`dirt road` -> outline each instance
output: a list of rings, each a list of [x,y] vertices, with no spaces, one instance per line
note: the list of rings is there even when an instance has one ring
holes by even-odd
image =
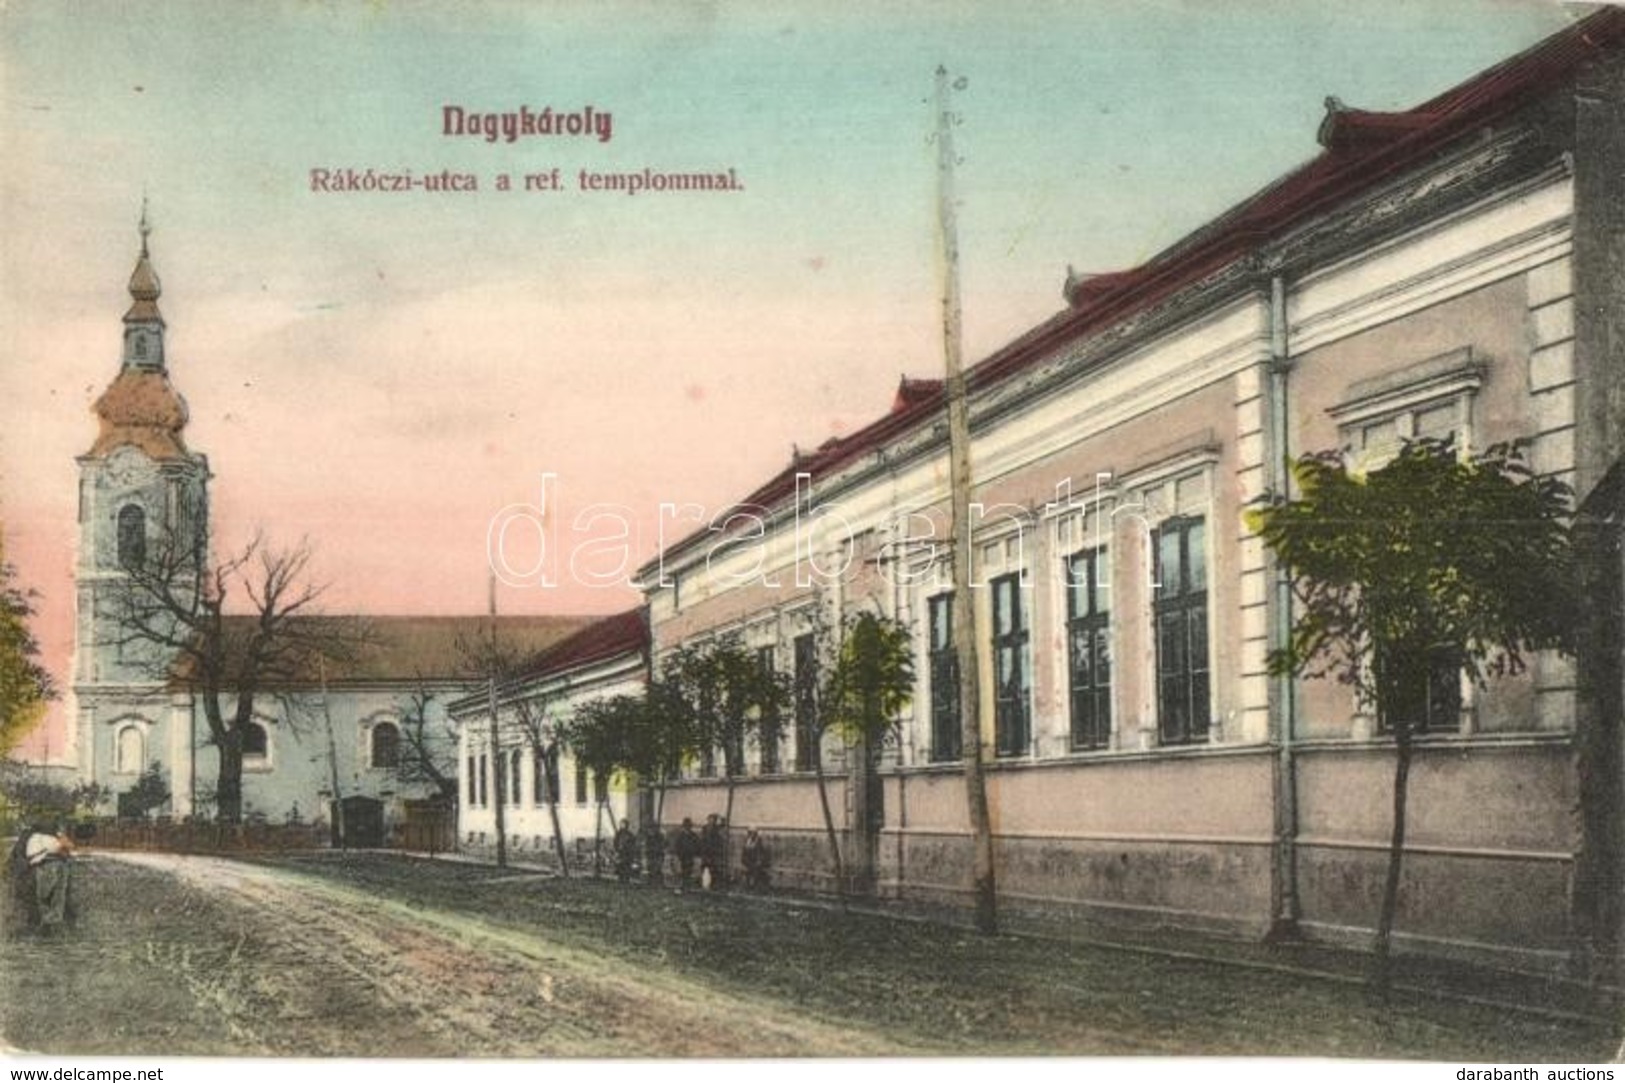
[[[107,967],[106,980],[139,982],[155,1014],[186,1014],[205,1027],[176,1025],[179,1049],[144,1025],[156,1021],[109,1012],[74,1029],[28,1023],[26,1003],[14,1002],[5,1034],[15,1047],[35,1050],[389,1056],[761,1056],[899,1052],[896,1038],[792,1015],[784,1009],[719,992],[669,973],[645,971],[551,941],[544,930],[522,931],[451,911],[417,908],[292,871],[195,856],[108,853],[84,869],[90,894],[118,882],[122,905],[152,922],[147,928],[127,925],[126,958],[113,949],[111,899],[88,909],[87,939],[76,944],[8,946],[9,961],[25,972],[78,955],[87,968]],[[88,1031],[114,1015],[112,1033]]]
[[[1204,956],[1018,936],[983,937],[950,923],[907,920],[773,894],[677,891],[442,860],[322,851],[234,861],[194,856],[94,852],[77,864],[84,918],[67,938],[0,940],[0,1043],[47,1053],[535,1057],[540,1056],[783,1056],[853,1054],[1278,1054],[1487,1061],[1594,1062],[1618,1046],[1609,1028],[1572,1017],[1573,988],[1490,973],[1436,973],[1494,1000],[1399,992],[1391,1005],[1373,1001],[1348,967],[1362,963],[1309,945],[1260,945],[1239,966]],[[1408,978],[1421,981],[1435,971],[1412,968]]]

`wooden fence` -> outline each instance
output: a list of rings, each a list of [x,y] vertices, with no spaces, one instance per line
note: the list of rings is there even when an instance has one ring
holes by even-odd
[[[456,807],[450,803],[432,800],[409,800],[404,803],[405,816],[393,826],[391,844],[400,849],[431,855],[456,850]]]

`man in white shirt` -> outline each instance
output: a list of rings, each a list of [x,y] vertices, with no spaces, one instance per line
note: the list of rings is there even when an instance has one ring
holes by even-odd
[[[37,828],[26,838],[24,853],[34,878],[40,932],[46,936],[58,936],[65,924],[71,886],[71,867],[69,863],[72,847],[70,839],[60,828],[54,833]]]

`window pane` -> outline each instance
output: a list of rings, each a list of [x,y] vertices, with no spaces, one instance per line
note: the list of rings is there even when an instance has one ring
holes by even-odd
[[[1068,601],[1068,614],[1071,619],[1087,616],[1093,611],[1090,603],[1089,574],[1087,554],[1076,554],[1068,559],[1065,566]]]
[[[1188,667],[1192,673],[1206,672],[1208,668],[1208,640],[1205,607],[1196,607],[1187,611],[1188,640],[1189,644]]]
[[[1184,593],[1195,593],[1205,590],[1206,582],[1205,525],[1202,520],[1197,520],[1189,524],[1185,531],[1187,538],[1187,580]]]
[[[120,509],[117,519],[117,554],[120,565],[124,567],[137,567],[145,563],[146,548],[145,513],[141,505],[129,504]]]
[[[793,648],[793,677],[796,723],[795,759],[797,770],[812,770],[818,753],[816,733],[816,647],[814,636],[810,633],[795,637]]]
[[[371,767],[388,769],[397,767],[399,755],[399,732],[393,724],[381,723],[372,730]]]
[[[1360,432],[1360,447],[1364,449],[1381,449],[1397,443],[1398,437],[1396,424],[1393,418],[1363,426]]]
[[[1095,631],[1095,678],[1097,687],[1104,688],[1109,686],[1111,678],[1110,634],[1107,626],[1101,625]]]
[[[1187,686],[1185,681],[1178,677],[1164,677],[1160,683],[1159,710],[1162,736],[1165,741],[1176,742],[1186,740],[1189,732],[1186,693]]]
[[[1089,627],[1075,627],[1070,637],[1072,680],[1074,689],[1092,689],[1095,681],[1094,650],[1094,637]]]
[[[951,645],[952,612],[951,605],[951,595],[940,595],[931,599],[929,604],[930,622],[930,642],[933,650],[945,649]]]
[[[1102,548],[1095,551],[1094,589],[1094,611],[1104,614],[1110,610],[1110,583],[1111,579],[1109,550]]]
[[[1183,593],[1183,577],[1180,556],[1180,531],[1176,528],[1159,531],[1157,538],[1157,574],[1159,586],[1159,594],[1166,597],[1176,596]]]
[[[961,753],[958,676],[957,664],[951,652],[939,652],[933,656],[931,666],[932,694],[932,736],[931,755],[934,760],[956,759]]]
[[[1159,640],[1158,653],[1159,669],[1164,676],[1181,677],[1186,671],[1186,643],[1184,631],[1184,615],[1181,611],[1162,615],[1159,620]]]
[[[1191,690],[1189,735],[1193,738],[1205,737],[1209,729],[1209,684],[1207,675],[1203,673],[1193,677],[1190,683]]]
[[[1461,704],[1461,670],[1454,651],[1446,649],[1433,652],[1429,667],[1427,712],[1425,723],[1427,729],[1440,732],[1451,732],[1459,729]]]

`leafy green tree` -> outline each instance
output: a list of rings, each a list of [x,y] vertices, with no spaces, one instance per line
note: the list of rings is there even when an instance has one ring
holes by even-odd
[[[46,703],[56,697],[57,693],[52,677],[38,661],[39,647],[27,623],[34,615],[35,592],[16,586],[14,569],[4,560],[4,540],[0,536],[0,756],[12,748],[42,717]]]
[[[1391,463],[1365,474],[1350,470],[1338,451],[1304,455],[1292,467],[1299,496],[1270,495],[1247,518],[1291,578],[1296,609],[1288,643],[1270,653],[1269,670],[1278,675],[1330,677],[1352,687],[1361,702],[1375,710],[1379,732],[1392,737],[1396,748],[1391,848],[1375,941],[1374,980],[1385,989],[1404,847],[1408,782],[1419,718],[1410,707],[1431,681],[1470,678],[1477,684],[1524,670],[1526,654],[1545,649],[1573,650],[1574,560],[1569,525],[1571,493],[1566,484],[1531,472],[1516,444],[1501,444],[1466,458],[1447,440],[1407,440]]]
[[[820,747],[825,733],[836,732],[846,743],[861,750],[864,766],[880,751],[886,741],[897,736],[901,713],[911,701],[914,685],[914,663],[909,628],[890,618],[863,611],[843,624],[833,661],[820,684],[814,716],[814,747]],[[846,890],[846,871],[830,806],[821,755],[814,755],[813,763],[837,890],[844,897]]]
[[[654,816],[657,825],[662,820],[665,793],[668,783],[678,776],[683,763],[694,756],[696,747],[694,710],[681,678],[681,666],[668,659],[642,699],[644,708],[636,741],[630,749],[634,762],[629,765],[639,776],[655,785],[656,797]]]
[[[744,774],[746,742],[753,736],[763,740],[778,740],[778,722],[786,714],[790,701],[790,686],[786,675],[765,667],[737,638],[729,636],[697,647],[683,649],[674,656],[669,685],[672,692],[688,700],[678,715],[689,720],[690,753],[703,758],[714,757],[720,749],[726,792],[724,821],[731,824],[737,779]]]
[[[601,849],[603,817],[610,783],[626,784],[642,769],[648,769],[649,704],[645,697],[623,694],[581,704],[558,729],[558,737],[571,748],[578,764],[589,772],[593,778],[597,810],[595,822],[595,866]]]

